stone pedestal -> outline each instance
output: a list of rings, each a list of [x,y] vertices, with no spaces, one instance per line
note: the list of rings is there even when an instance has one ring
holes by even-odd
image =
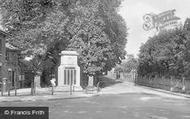
[[[34,81],[36,88],[41,88],[40,83],[40,76],[35,76],[34,79]]]
[[[75,51],[62,51],[60,55],[61,55],[61,62],[59,67],[58,68],[58,81],[57,86],[60,87],[67,87],[69,88],[71,86],[75,87],[76,90],[82,90],[82,89],[80,85],[80,67],[79,67],[77,62],[78,58],[78,53]]]
[[[89,76],[88,82],[88,86],[91,87],[93,86],[93,80],[94,82],[93,76]]]

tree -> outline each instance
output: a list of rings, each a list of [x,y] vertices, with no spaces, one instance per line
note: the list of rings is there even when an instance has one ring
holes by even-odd
[[[72,37],[70,47],[76,49],[80,52],[80,64],[83,68],[84,73],[88,74],[89,75],[101,74],[102,72],[106,72],[110,70],[114,66],[116,66],[116,64],[121,62],[121,59],[123,59],[125,54],[124,49],[126,41],[126,28],[121,30],[119,29],[120,25],[125,26],[124,22],[120,19],[121,17],[117,18],[119,15],[117,15],[115,10],[115,19],[107,20],[109,19],[107,13],[101,9],[105,4],[105,3],[99,0],[95,0],[92,2],[88,2],[84,5],[84,7],[82,2],[78,4],[73,14],[77,14],[77,16],[73,25],[74,26],[70,25],[70,29],[73,29],[69,31],[76,31],[74,32],[70,32],[74,34],[74,37]],[[112,31],[112,34],[107,32],[107,29],[113,30],[113,24],[115,27],[116,31]],[[115,36],[113,41],[113,33]],[[110,4],[112,3],[107,2]],[[115,37],[118,36],[117,38]]]
[[[38,62],[38,64],[42,64],[43,60],[47,58],[46,56],[45,56],[48,49],[52,47],[58,42],[63,39],[64,40],[69,40],[64,38],[67,37],[64,33],[64,26],[67,22],[68,20],[65,13],[63,12],[57,11],[56,12],[54,7],[56,7],[58,3],[58,1],[48,0],[12,0],[4,1],[2,0],[0,5],[3,13],[3,22],[2,24],[7,31],[11,34],[12,34],[12,37],[9,37],[8,41],[21,49],[22,49],[22,54],[28,56],[32,56],[35,60],[31,60],[32,64],[36,62]],[[39,70],[42,70],[40,65],[38,67]],[[36,66],[35,67],[31,69],[36,69],[37,64]]]
[[[137,70],[138,64],[138,60],[136,58],[135,59],[133,55],[127,55],[127,59],[123,61],[122,62],[121,64],[116,66],[115,69],[115,71],[124,72],[125,73],[129,73],[133,70]]]
[[[142,76],[153,76],[151,75],[165,76],[184,77],[187,72],[188,72],[187,68],[189,65],[189,60],[186,59],[189,55],[189,48],[188,50],[189,45],[188,42],[190,41],[189,32],[188,30],[180,28],[181,29],[177,29],[168,31],[161,32],[157,35],[149,39],[145,44],[141,46],[140,50],[139,61],[138,74]]]
[[[104,22],[100,16],[96,15],[98,11],[98,9],[100,2],[99,0],[94,0],[94,2],[89,2],[84,6],[82,6],[82,3],[77,5],[75,10],[73,14],[74,14],[78,15],[75,18],[74,23],[72,23],[68,29],[69,32],[74,34],[70,42],[69,49],[73,49],[77,50],[80,54],[79,58],[80,60],[79,65],[82,66],[83,72],[89,75],[93,75],[102,73],[107,60],[109,57],[108,53],[111,52],[110,42],[107,35],[103,30],[104,28]]]
[[[187,18],[184,23],[184,25],[183,29],[189,31],[190,31],[190,18]]]
[[[55,67],[58,62],[58,55],[61,50],[76,50],[80,53],[79,60],[79,64],[83,70],[82,71],[87,75],[96,75],[101,74],[109,70],[117,64],[121,62],[125,55],[125,50],[124,50],[127,39],[127,31],[125,23],[121,16],[117,13],[117,9],[122,1],[118,0],[107,0],[103,1],[99,0],[94,0],[90,1],[84,0],[33,0],[35,1],[29,0],[9,0],[4,2],[6,3],[1,3],[1,6],[5,12],[3,12],[3,25],[9,32],[13,34],[9,41],[23,49],[24,53],[28,55],[32,55],[34,57],[41,57],[38,62],[53,62],[51,67]],[[58,48],[55,46],[59,46]]]
[[[121,66],[122,65],[125,73],[126,71],[128,73],[132,71],[132,70],[136,70],[138,66],[138,60],[133,57],[131,58],[130,58],[126,61],[122,62]]]

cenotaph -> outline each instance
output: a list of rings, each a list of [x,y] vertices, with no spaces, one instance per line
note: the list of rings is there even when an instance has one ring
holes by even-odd
[[[73,86],[75,90],[82,90],[82,89],[80,85],[80,66],[79,68],[77,61],[78,63],[78,53],[75,51],[63,51],[59,54],[61,55],[61,59],[60,66],[58,68],[58,81],[57,86],[60,87],[68,87]]]

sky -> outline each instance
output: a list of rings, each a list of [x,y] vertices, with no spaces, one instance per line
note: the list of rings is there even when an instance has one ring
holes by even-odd
[[[148,31],[143,30],[143,26],[142,28],[144,22],[143,20],[143,16],[148,13],[153,13],[158,14],[165,11],[174,9],[176,10],[175,14],[176,16],[181,18],[180,21],[183,24],[186,18],[190,17],[190,0],[123,0],[123,1],[119,10],[119,12],[126,22],[126,24],[129,30],[128,31],[128,35],[127,37],[128,41],[125,50],[126,50],[128,54],[134,54],[135,57],[137,57],[139,52],[139,49],[142,43],[145,43],[148,39],[148,37],[155,35],[156,31],[155,29]]]

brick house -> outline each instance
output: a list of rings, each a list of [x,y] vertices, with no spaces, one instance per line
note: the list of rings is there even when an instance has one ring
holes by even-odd
[[[10,83],[11,88],[13,88],[15,84],[16,81],[17,83],[17,88],[19,88],[23,87],[23,82],[24,77],[21,74],[21,72],[19,64],[19,56],[21,51],[16,47],[8,43],[6,43],[6,37],[8,37],[8,34],[3,31],[0,30],[0,81],[3,81],[3,78],[7,78],[6,82],[7,81],[11,82]]]
[[[19,65],[19,58],[21,51],[16,47],[8,43],[5,44],[6,48],[6,64],[8,71],[8,78],[9,78],[11,82],[11,86],[14,87],[15,81],[17,82],[17,87],[20,88],[24,87],[24,75],[20,75],[22,74],[21,69]]]
[[[9,35],[4,32],[0,30],[0,80],[1,82],[3,78],[7,78],[8,74],[7,72],[6,61],[6,52],[5,41],[7,35]]]

